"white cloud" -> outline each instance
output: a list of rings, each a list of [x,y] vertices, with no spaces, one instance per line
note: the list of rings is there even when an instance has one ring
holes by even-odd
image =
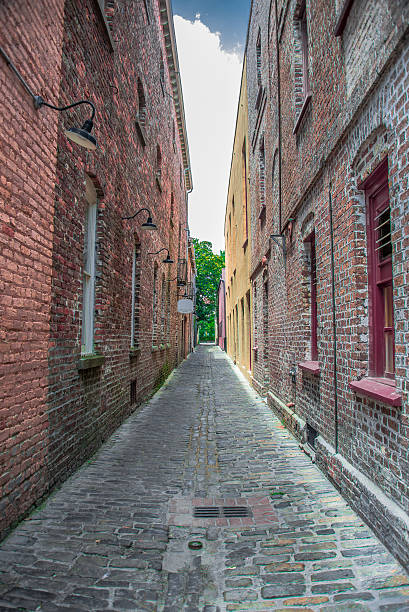
[[[174,19],[183,90],[194,189],[189,198],[189,223],[192,237],[212,241],[214,251],[224,250],[224,217],[238,100],[242,67],[241,57],[235,52],[227,52],[221,48],[220,33],[210,31],[198,17],[192,22],[176,15]]]

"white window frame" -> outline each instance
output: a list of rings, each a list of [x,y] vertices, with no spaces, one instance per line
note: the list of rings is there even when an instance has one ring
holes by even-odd
[[[88,203],[86,214],[84,238],[83,291],[82,322],[81,355],[85,355],[94,353],[94,328],[95,294],[96,262],[96,240],[97,218],[97,195],[95,187],[91,179],[87,175],[86,180],[86,199]]]

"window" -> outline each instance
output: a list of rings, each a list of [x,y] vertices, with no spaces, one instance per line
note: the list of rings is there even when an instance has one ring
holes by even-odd
[[[83,274],[83,295],[82,318],[82,329],[81,352],[83,355],[93,353],[94,347],[94,319],[96,256],[96,233],[97,211],[97,194],[95,186],[91,178],[87,174],[86,179],[86,194],[87,206],[85,222],[84,235]]]
[[[298,130],[299,126],[311,99],[311,93],[309,85],[308,62],[308,30],[306,4],[305,0],[301,0],[296,8],[294,15],[294,76],[295,98],[296,122],[293,131],[294,135]]]
[[[262,83],[261,66],[261,31],[259,30],[257,39],[256,48],[256,58],[257,78],[257,82],[259,87],[261,87]]]
[[[176,149],[176,129],[175,124],[176,123],[172,122],[172,137],[173,149],[176,154],[177,147]]]
[[[248,240],[248,219],[247,217],[248,213],[247,190],[247,170],[246,147],[246,139],[244,139],[242,150],[242,188],[243,210],[243,222],[244,242]]]
[[[133,405],[136,403],[137,399],[137,382],[138,381],[134,380],[130,382],[130,404]]]
[[[316,266],[315,232],[312,232],[305,242],[309,245],[310,253],[310,335],[310,349],[311,361],[318,361],[317,331],[317,289]]]
[[[146,120],[146,102],[143,85],[141,80],[142,79],[138,78],[137,86],[138,108],[138,119],[141,126],[145,128]]]
[[[146,144],[146,134],[145,130],[146,124],[146,102],[143,85],[141,80],[142,79],[138,78],[137,85],[137,108],[138,106],[135,122],[137,133],[142,144],[144,147]]]
[[[361,186],[365,191],[367,210],[368,273],[370,315],[370,374],[379,377],[394,378],[394,333],[393,300],[392,253],[390,210],[388,186],[388,167],[386,159]]]
[[[131,316],[131,348],[136,348],[139,344],[140,318],[140,278],[141,274],[140,249],[140,244],[136,241],[134,246],[133,253],[132,278],[132,293]]]
[[[170,344],[170,339],[171,317],[171,301],[170,286],[170,282],[168,279],[167,283],[166,294],[166,340],[167,344]]]
[[[259,156],[259,194],[260,208],[262,212],[265,207],[265,155],[264,140],[263,138],[260,145]]]
[[[158,266],[155,262],[154,268],[153,279],[153,298],[152,321],[152,346],[156,348],[157,347],[158,333],[158,286],[157,288],[158,280]]]
[[[171,192],[171,197],[170,216],[170,224],[172,228],[174,225],[174,194],[175,193]]]
[[[166,283],[165,276],[166,275],[162,274],[161,291],[161,303],[160,336],[160,340],[161,344],[165,344],[166,327],[165,329],[166,323]]]
[[[162,158],[161,149],[159,145],[157,145],[156,158],[156,172],[160,179],[161,176],[161,174]]]
[[[146,19],[147,24],[150,24],[151,19],[150,18],[150,0],[143,0],[144,4]]]
[[[160,82],[163,95],[164,95],[165,91],[165,69],[163,60],[163,56],[161,54],[160,67]]]
[[[158,143],[156,150],[156,180],[157,186],[161,192],[162,190],[162,185],[161,181],[162,175],[162,158],[161,149]]]
[[[115,8],[115,4],[114,0],[98,0],[99,7],[106,27],[111,41],[110,33],[112,32],[113,21],[114,17]]]
[[[338,17],[337,22],[334,29],[334,36],[341,36],[345,28],[354,0],[344,0],[340,11]]]
[[[307,24],[306,5],[304,1],[301,7],[299,18],[300,28],[302,64],[302,72],[303,94],[304,100],[309,93],[308,63],[308,37]]]

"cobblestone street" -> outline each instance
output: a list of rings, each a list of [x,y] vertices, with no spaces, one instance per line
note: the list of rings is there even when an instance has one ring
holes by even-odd
[[[346,611],[409,611],[409,581],[404,571],[312,463],[258,395],[247,384],[223,352],[214,346],[200,346],[178,369],[163,388],[113,435],[100,452],[4,541],[0,550],[0,610],[83,611],[115,610],[120,611],[212,612],[229,610]],[[187,544],[198,540],[203,547],[192,551]]]

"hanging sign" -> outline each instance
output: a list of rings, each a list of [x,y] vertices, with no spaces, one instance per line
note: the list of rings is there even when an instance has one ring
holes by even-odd
[[[189,299],[179,299],[178,301],[177,308],[178,312],[184,314],[188,314],[193,313],[194,307],[193,300]]]

